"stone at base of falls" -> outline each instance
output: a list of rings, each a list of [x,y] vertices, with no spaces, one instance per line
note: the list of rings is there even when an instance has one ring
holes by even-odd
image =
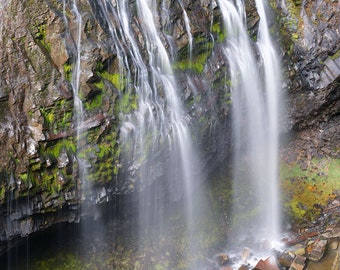
[[[290,267],[293,261],[296,256],[293,252],[287,251],[283,251],[278,257],[279,266],[280,264],[283,267]]]
[[[222,253],[218,255],[217,255],[216,259],[219,266],[223,266],[227,264],[230,260],[229,256],[227,254],[223,253]]]
[[[245,263],[247,262],[251,254],[251,252],[249,248],[245,248],[242,253],[241,256],[241,260]]]
[[[306,261],[306,257],[298,255],[297,255],[294,260],[292,264],[289,269],[290,270],[303,270],[305,269]]]
[[[335,250],[338,249],[339,245],[340,245],[339,241],[332,241],[329,246],[331,250]]]
[[[294,270],[319,270],[323,269],[332,270],[339,270],[340,258],[340,221],[334,220],[334,223],[329,224],[325,230],[316,236],[312,236],[301,240],[305,244],[299,243],[290,247],[279,255],[278,258],[279,266],[285,269]],[[333,217],[338,217],[338,214],[333,213]],[[290,262],[293,258],[294,260]]]
[[[246,265],[242,265],[237,269],[240,270],[249,270],[250,268]]]
[[[233,270],[233,268],[228,266],[223,266],[218,269],[220,270]],[[247,269],[238,269],[241,270],[249,270]]]
[[[315,241],[311,241],[307,244],[306,251],[306,255],[310,261],[320,261],[324,255],[326,248],[326,247],[328,243],[328,239],[324,238],[323,239],[322,236]]]
[[[253,270],[279,270],[279,266],[278,268],[275,258],[271,257],[270,257],[265,260],[260,260],[257,264]]]
[[[340,239],[340,221],[339,223],[332,231],[332,238],[335,238]]]

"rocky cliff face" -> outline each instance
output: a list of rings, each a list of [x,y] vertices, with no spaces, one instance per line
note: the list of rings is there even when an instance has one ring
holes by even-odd
[[[96,1],[80,1],[75,9],[71,2],[48,0],[22,2],[14,0],[2,2],[0,8],[1,15],[0,114],[1,121],[0,130],[1,153],[0,168],[0,240],[6,240],[19,235],[23,236],[57,223],[79,221],[80,206],[83,214],[90,213],[86,209],[98,203],[110,200],[114,196],[133,192],[132,183],[138,174],[137,161],[122,159],[119,138],[121,114],[130,114],[138,105],[135,93],[129,92],[122,82],[124,78],[120,75],[118,53],[114,48],[111,34],[119,25],[112,11],[110,23],[104,17],[104,5]],[[225,159],[228,141],[212,134],[223,133],[228,134],[228,104],[230,97],[225,81],[226,66],[218,49],[219,37],[223,35],[215,2],[205,1],[186,1],[182,6],[177,2],[169,2],[167,18],[160,20],[158,28],[168,30],[161,37],[173,59],[174,70],[178,76],[183,99],[192,118],[191,126],[197,133],[197,143],[201,145],[205,156],[202,166],[207,169],[216,166],[218,160]],[[193,40],[192,64],[190,64],[188,34],[184,25],[183,8],[187,9],[187,15],[190,21]],[[130,15],[131,25],[143,51],[143,38],[136,13]],[[82,122],[77,124],[75,104],[78,97],[83,103]],[[79,94],[75,98],[74,89],[79,75]],[[86,180],[81,177],[84,167],[87,172]],[[77,59],[80,66],[81,73],[77,73]],[[82,48],[78,55],[77,47],[80,43]],[[90,185],[91,189],[81,189],[85,185]],[[133,7],[137,4],[132,0],[129,6]],[[131,67],[133,73],[133,62],[129,59]],[[116,9],[116,2],[111,6]]]
[[[111,29],[103,15],[103,6],[96,1],[79,1],[77,8],[81,16],[79,97],[84,105],[83,121],[77,126],[74,106],[75,98],[73,89],[76,76],[77,45],[79,21],[71,3],[54,0],[23,1],[7,0],[0,4],[0,31],[1,35],[0,58],[0,143],[1,147],[0,174],[0,240],[6,240],[18,235],[25,235],[63,221],[79,221],[80,205],[84,214],[87,207],[133,191],[130,187],[131,177],[138,173],[134,168],[134,161],[122,159],[119,139],[121,114],[128,114],[136,108],[136,93],[129,92],[125,87],[118,66],[119,59],[113,45]],[[283,133],[293,132],[293,137],[287,150],[302,149],[293,156],[307,159],[317,155],[340,156],[339,118],[340,103],[339,78],[340,70],[338,10],[340,4],[336,1],[319,1],[271,1],[277,16],[276,22],[281,32],[279,36],[284,62],[288,117],[283,119]],[[228,157],[230,132],[230,93],[226,74],[228,67],[220,49],[225,33],[222,29],[219,10],[215,1],[203,0],[199,1],[183,1],[183,8],[177,0],[166,2],[168,12],[165,17],[160,8],[159,31],[163,31],[162,40],[173,60],[173,67],[181,87],[180,92],[191,119],[191,127],[203,156],[202,167],[207,174]],[[256,40],[258,18],[254,2],[249,0],[247,4],[249,34]],[[182,8],[186,10],[190,23],[193,40],[192,62],[189,55],[189,40]],[[130,16],[131,24],[143,50],[143,38],[139,30],[140,25],[135,13]],[[80,189],[84,181],[79,170],[85,165],[92,188],[86,191]],[[113,18],[113,26],[118,27],[118,22]],[[130,0],[129,5],[135,7],[135,2]]]
[[[340,90],[339,86],[340,74],[340,54],[339,1],[293,1],[275,1],[280,15],[280,34],[285,56],[284,66],[287,91],[286,109],[288,117],[283,125],[291,136],[288,140],[288,145],[284,149],[284,158],[289,162],[299,161],[303,169],[307,167],[311,159],[329,156],[335,158],[340,158],[340,124]]]

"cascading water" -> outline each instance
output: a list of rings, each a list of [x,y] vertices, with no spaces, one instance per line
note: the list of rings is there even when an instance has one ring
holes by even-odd
[[[121,137],[123,148],[123,156],[130,161],[130,167],[128,173],[133,180],[129,183],[127,192],[132,192],[137,195],[138,211],[138,233],[141,238],[151,240],[155,243],[159,242],[166,229],[171,208],[169,204],[183,199],[182,206],[175,211],[186,218],[186,228],[189,232],[187,236],[188,242],[193,243],[193,235],[195,212],[194,214],[193,196],[200,198],[198,187],[200,182],[197,160],[192,143],[188,125],[190,120],[182,108],[180,97],[177,92],[177,82],[172,70],[170,58],[162,40],[164,37],[159,34],[159,30],[162,26],[161,16],[157,14],[158,7],[154,1],[136,0],[138,24],[139,22],[142,33],[136,33],[131,24],[134,15],[129,3],[123,0],[117,1],[115,7],[108,1],[103,0],[100,5],[101,13],[103,14],[112,36],[119,60],[121,79],[126,81],[125,91],[132,95],[136,95],[137,105],[135,109],[127,114],[121,115]],[[122,26],[117,30],[113,22],[118,22]],[[141,48],[145,47],[145,53]],[[190,250],[194,249],[192,244]]]
[[[189,262],[189,256],[198,254],[200,228],[198,224],[201,220],[205,203],[199,187],[201,180],[197,157],[189,129],[190,118],[182,107],[181,99],[177,91],[179,87],[171,65],[171,59],[176,59],[176,55],[171,55],[165,45],[171,37],[161,33],[166,31],[166,20],[171,16],[166,13],[166,1],[162,1],[162,9],[153,1],[98,0],[90,2],[105,35],[112,41],[111,48],[107,49],[111,57],[108,61],[116,61],[114,73],[119,75],[113,92],[118,95],[117,106],[120,112],[120,144],[122,148],[122,157],[129,166],[123,173],[126,184],[121,190],[127,194],[134,194],[138,218],[137,225],[139,238],[151,241],[153,248],[157,249],[157,243],[163,241],[164,233],[173,238],[170,231],[174,222],[169,220],[184,219],[184,241],[189,243],[185,253],[188,268],[200,269],[200,267]],[[241,0],[219,0],[227,34],[224,50],[229,66],[232,92],[234,124],[235,158],[234,214],[239,230],[237,236],[249,235],[248,229],[255,230],[255,236],[261,238],[276,239],[279,229],[276,180],[277,176],[277,95],[279,70],[274,50],[269,38],[263,2],[256,1],[261,19],[257,44],[257,50],[252,46],[245,29],[245,11]],[[82,34],[84,26],[80,4],[75,0],[70,3],[73,16],[66,17],[66,5],[67,1],[63,1],[64,20],[67,28],[69,19],[73,18],[72,29],[67,29],[68,38],[72,40],[71,57],[74,62],[71,81],[74,98],[74,124],[77,138],[81,138],[83,118],[83,106],[79,95],[81,76],[81,61],[86,49],[81,46]],[[185,28],[188,37],[189,59],[191,64],[193,41],[189,18],[182,1],[179,0]],[[80,177],[86,187],[86,166],[79,157]],[[195,90],[194,82],[188,75],[188,84],[196,95],[200,90]],[[255,56],[255,51],[259,53],[260,67]],[[248,227],[242,226],[245,220],[250,221]]]
[[[180,1],[180,3],[183,13],[184,20],[186,31],[188,35],[189,49],[189,51],[190,65],[192,61],[192,56],[193,38],[191,32],[190,20],[189,19],[186,11],[183,5],[182,1]]]
[[[74,69],[74,71],[72,74],[72,78],[71,83],[74,96],[75,123],[77,130],[77,135],[79,135],[79,131],[80,131],[78,128],[83,120],[83,112],[82,103],[79,97],[79,90],[80,76],[81,68],[80,70],[81,58],[81,42],[82,22],[82,18],[78,10],[76,2],[74,1],[72,5],[72,10],[74,13],[76,20],[77,26],[75,40],[74,39],[75,44],[76,58]],[[67,18],[66,20],[66,25],[67,23]],[[64,1],[64,5],[65,7],[65,3]]]
[[[270,203],[261,195],[263,204],[265,207],[265,227],[267,231],[266,234],[273,240],[279,240],[281,218],[280,217],[278,172],[279,126],[278,127],[279,119],[279,93],[281,82],[279,58],[275,51],[269,32],[269,27],[267,21],[264,2],[261,0],[257,0],[256,3],[258,12],[261,19],[259,26],[259,31],[257,45],[261,54],[263,63],[262,69],[264,73],[262,87],[265,92],[265,107],[266,111],[263,117],[266,122],[267,142],[265,150],[267,154],[265,184],[268,187],[269,193],[267,197]],[[258,190],[258,194],[262,193],[262,187],[260,186]]]
[[[229,67],[232,97],[233,131],[234,150],[233,175],[233,189],[234,193],[233,204],[233,223],[235,234],[239,241],[245,237],[254,238],[258,241],[264,238],[273,241],[277,240],[279,232],[278,180],[277,158],[278,152],[278,92],[280,80],[279,76],[280,72],[275,52],[269,36],[264,4],[261,0],[256,1],[257,8],[260,18],[257,47],[252,46],[248,36],[245,24],[245,10],[243,1],[224,1],[220,0],[219,3],[222,14],[227,36],[224,51]],[[258,49],[260,59],[260,63],[254,58]]]
[[[83,159],[79,157],[79,152],[84,145],[86,145],[86,137],[82,136],[84,129],[82,126],[84,122],[84,118],[83,105],[80,95],[81,66],[82,48],[81,40],[82,42],[83,21],[82,16],[78,9],[78,2],[75,0],[70,3],[70,7],[72,12],[74,16],[74,29],[70,29],[69,20],[66,15],[66,1],[64,0],[63,3],[63,17],[67,30],[67,34],[72,41],[72,50],[74,61],[75,61],[72,68],[72,76],[70,81],[73,93],[73,97],[74,101],[73,106],[74,107],[73,122],[75,130],[76,142],[76,156],[78,164],[78,168],[77,172],[80,180],[81,186],[81,196],[83,201],[92,198],[86,198],[91,192],[91,187],[90,183],[87,178],[87,162]]]
[[[76,1],[73,1],[72,6],[72,10],[74,13],[76,20],[77,27],[76,32],[75,41],[75,47],[76,59],[72,76],[71,83],[73,92],[74,100],[74,122],[76,130],[77,142],[77,152],[79,148],[80,136],[82,131],[81,128],[81,124],[84,120],[83,109],[83,105],[81,100],[79,96],[81,65],[81,44],[82,22],[82,18],[78,10]],[[86,173],[86,167],[83,163],[81,159],[78,159],[79,165],[79,173],[82,180],[82,189],[88,188],[87,185],[87,181],[85,181]],[[66,23],[67,25],[67,18]],[[64,4],[65,7],[65,1]]]

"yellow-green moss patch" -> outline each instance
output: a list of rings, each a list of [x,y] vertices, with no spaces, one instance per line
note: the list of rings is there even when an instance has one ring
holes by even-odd
[[[335,198],[336,191],[340,191],[340,159],[328,159],[313,159],[306,170],[302,170],[298,164],[290,165],[286,164],[282,165],[280,175],[282,180],[281,184],[283,205],[285,213],[294,221],[301,222],[314,220],[320,213],[318,205],[325,206],[329,200]]]

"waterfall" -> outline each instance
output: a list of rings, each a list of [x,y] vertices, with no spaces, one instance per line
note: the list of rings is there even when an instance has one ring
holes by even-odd
[[[166,37],[161,34],[163,23],[161,17],[170,17],[158,14],[159,8],[155,1],[137,0],[136,7],[132,7],[127,1],[117,0],[115,6],[109,1],[103,0],[99,4],[100,13],[103,17],[111,35],[113,42],[112,46],[117,53],[120,72],[120,80],[125,81],[124,90],[127,95],[136,100],[136,107],[127,113],[120,113],[120,138],[122,146],[122,155],[130,166],[127,170],[127,179],[128,183],[126,193],[133,193],[138,206],[138,233],[141,239],[147,238],[155,243],[159,242],[162,234],[167,233],[169,215],[174,212],[185,217],[186,230],[188,230],[188,241],[192,244],[193,230],[194,209],[193,194],[199,200],[199,193],[198,188],[200,181],[197,157],[194,150],[189,129],[190,118],[182,107],[180,95],[177,91],[178,85],[171,66],[171,59],[175,58],[165,49]],[[140,24],[140,33],[133,28],[134,23]],[[172,208],[170,204],[180,202],[180,208]],[[138,20],[134,21],[134,15]],[[118,23],[120,27],[114,27]]]
[[[261,0],[256,0],[256,5],[260,18],[259,31],[257,45],[261,54],[263,63],[263,81],[262,88],[265,92],[265,103],[264,105],[266,110],[264,118],[266,122],[266,129],[267,129],[265,149],[266,153],[266,166],[265,183],[269,191],[268,197],[270,204],[265,198],[263,204],[265,207],[265,227],[269,236],[274,240],[278,240],[280,231],[280,216],[278,177],[278,166],[279,144],[278,140],[279,136],[279,127],[278,125],[279,119],[278,115],[279,111],[279,93],[281,82],[279,56],[277,55],[270,36],[266,15],[264,2]],[[257,191],[261,195],[261,189]]]
[[[81,62],[81,44],[82,22],[82,18],[78,10],[76,2],[73,2],[72,9],[76,18],[77,25],[76,36],[76,40],[74,40],[75,44],[76,58],[74,69],[72,76],[71,82],[74,98],[74,117],[75,127],[77,130],[77,136],[78,138],[81,131],[80,128],[79,130],[80,125],[83,121],[83,109],[82,102],[79,96],[80,80],[80,76],[81,70],[80,66]]]
[[[192,56],[193,38],[191,32],[190,20],[189,19],[186,11],[182,2],[181,0],[180,3],[183,13],[184,20],[186,32],[187,32],[189,45],[189,52],[190,66],[192,62]]]
[[[249,39],[245,24],[245,10],[243,1],[224,1],[220,0],[219,4],[222,14],[227,36],[224,48],[225,56],[229,64],[229,70],[231,83],[232,101],[233,129],[234,152],[233,163],[233,225],[238,241],[244,237],[253,237],[258,240],[263,239],[276,240],[279,232],[278,181],[278,123],[278,92],[280,80],[279,76],[280,72],[277,57],[270,39],[263,1],[257,0],[256,4],[260,18],[258,37],[256,48]],[[260,59],[256,60],[256,51],[259,52]]]
[[[81,183],[81,192],[82,200],[86,200],[87,194],[91,191],[91,187],[89,182],[87,178],[87,162],[79,157],[78,154],[81,148],[86,142],[82,142],[82,140],[86,140],[86,138],[82,138],[81,134],[83,133],[82,123],[84,122],[83,104],[79,94],[80,87],[81,73],[81,63],[82,43],[81,45],[83,28],[82,16],[79,11],[77,6],[78,2],[75,0],[71,3],[71,10],[75,18],[75,29],[69,29],[69,25],[68,20],[66,16],[66,4],[65,0],[63,2],[63,17],[67,29],[72,38],[74,44],[74,48],[73,50],[75,61],[74,65],[72,69],[72,76],[70,81],[72,88],[74,100],[74,114],[73,119],[75,131],[76,139],[76,153],[78,165],[78,172]]]

